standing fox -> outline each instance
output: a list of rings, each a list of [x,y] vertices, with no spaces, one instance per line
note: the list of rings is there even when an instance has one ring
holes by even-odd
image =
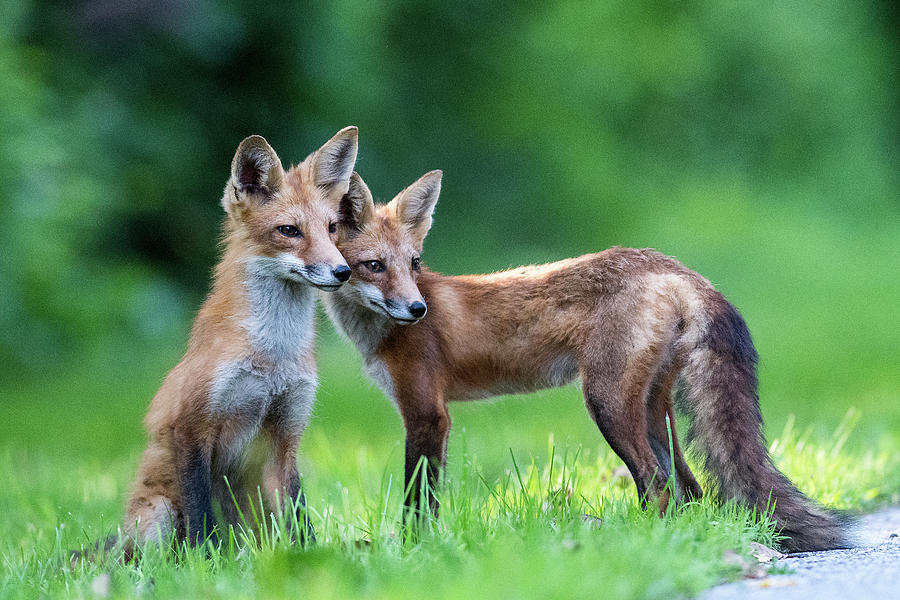
[[[309,420],[314,401],[317,378],[313,349],[315,289],[335,290],[350,278],[351,271],[335,246],[339,205],[347,190],[357,152],[357,129],[347,126],[299,165],[285,172],[277,155],[261,136],[249,136],[238,146],[221,202],[226,212],[224,254],[216,268],[212,290],[196,317],[185,356],[169,374],[153,400],[145,421],[150,438],[125,510],[126,553],[137,543],[164,538],[174,529],[177,538],[195,543],[214,529],[214,501],[230,524],[239,521],[233,498],[245,505],[261,486],[267,510],[301,509],[304,502],[296,460],[299,439]],[[257,437],[265,450],[255,462],[248,448]],[[314,535],[301,511],[304,525],[298,533],[301,538]]]
[[[720,496],[737,498],[762,512],[774,502],[774,514],[790,551],[836,548],[846,545],[843,521],[805,497],[773,464],[764,445],[757,392],[756,353],[747,328],[739,313],[706,279],[671,258],[650,249],[617,248],[549,264],[484,275],[446,276],[424,269],[419,257],[441,186],[440,170],[424,175],[387,204],[376,207],[364,182],[355,172],[341,207],[342,225],[338,246],[354,274],[348,285],[323,299],[329,316],[362,353],[366,371],[396,403],[406,428],[405,474],[408,506],[419,507],[421,489],[426,489],[431,510],[438,510],[432,491],[445,460],[450,420],[446,402],[557,387],[580,377],[587,409],[609,444],[631,471],[642,503],[656,498],[664,509],[670,499],[667,484],[672,460],[676,494],[699,498],[703,492],[684,459],[674,429],[672,390],[680,382],[683,393],[678,405],[694,420],[690,436],[701,444],[707,469],[717,477]],[[667,425],[672,426],[674,456],[670,457]]]

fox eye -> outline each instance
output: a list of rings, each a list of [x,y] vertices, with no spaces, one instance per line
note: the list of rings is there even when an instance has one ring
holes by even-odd
[[[411,263],[412,270],[417,271],[421,270],[420,269],[420,258],[418,257],[413,257]]]
[[[328,228],[330,234],[336,233],[337,229],[337,225],[334,221],[329,224],[329,230]]]
[[[385,265],[380,261],[374,260],[364,262],[365,265],[371,272],[376,273],[385,272]]]
[[[283,235],[287,237],[298,237],[302,236],[301,231],[296,227],[292,225],[282,225],[277,227],[277,230]]]

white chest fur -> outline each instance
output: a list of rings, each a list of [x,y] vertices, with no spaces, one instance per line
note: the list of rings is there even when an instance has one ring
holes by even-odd
[[[249,340],[251,351],[249,355],[236,360],[223,361],[217,366],[210,401],[210,411],[224,417],[219,442],[220,448],[237,457],[255,436],[266,419],[287,433],[299,435],[307,425],[313,408],[317,378],[308,356],[313,351],[315,292],[307,285],[255,273],[248,267],[248,276],[245,282],[249,313],[242,323]]]
[[[358,293],[351,282],[333,293],[325,294],[321,296],[327,314],[342,335],[354,344],[366,361],[374,359],[378,347],[384,339],[392,325],[387,317],[361,304],[357,297]]]
[[[250,313],[243,323],[255,351],[263,354],[275,364],[296,363],[298,358],[311,351],[314,337],[313,323],[315,306],[315,291],[307,284],[289,281],[257,272],[251,265],[248,269],[248,276],[245,284]]]
[[[363,357],[365,374],[371,378],[396,406],[394,384],[385,363],[377,357],[377,349],[387,334],[392,325],[386,317],[357,302],[353,295],[357,293],[350,283],[334,293],[322,295],[323,304],[329,317],[342,335],[354,344]]]

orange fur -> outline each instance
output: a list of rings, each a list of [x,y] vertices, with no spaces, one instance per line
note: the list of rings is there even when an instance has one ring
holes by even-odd
[[[350,274],[335,245],[339,203],[347,191],[357,148],[357,129],[348,126],[300,164],[285,172],[276,154],[261,136],[249,136],[237,149],[222,200],[226,214],[223,257],[216,267],[212,290],[195,319],[185,357],[171,370],[151,403],[145,422],[149,438],[126,508],[125,533],[135,542],[165,537],[173,530],[181,539],[212,531],[215,503],[230,523],[238,519],[230,492],[243,504],[261,486],[270,510],[274,510],[276,497],[302,503],[296,460],[297,444],[310,416],[317,381],[313,344],[314,288],[337,289]],[[258,438],[264,450],[259,457],[250,456],[251,443]]]
[[[812,504],[772,465],[762,441],[755,375],[756,354],[742,318],[709,282],[674,259],[648,249],[617,248],[547,264],[482,275],[445,276],[416,265],[440,189],[440,173],[432,171],[385,205],[375,207],[365,183],[355,174],[341,209],[344,226],[338,246],[354,273],[349,284],[324,300],[329,316],[362,353],[366,370],[396,403],[406,428],[406,481],[411,491],[406,501],[415,507],[426,499],[418,497],[421,481],[413,477],[422,456],[426,459],[426,475],[432,487],[445,460],[450,418],[446,402],[530,391],[564,384],[580,377],[587,408],[606,439],[633,474],[641,503],[657,498],[663,511],[670,499],[666,486],[672,463],[676,494],[698,497],[703,493],[684,459],[675,430],[672,391],[678,381],[687,390],[688,410],[695,418],[694,433],[704,445],[708,464],[718,477],[722,492],[764,510],[770,490],[777,502],[775,516],[792,539],[789,548],[833,547],[843,543],[842,529],[833,516]],[[427,303],[427,316],[415,318],[410,307],[419,300]],[[673,431],[673,456],[669,456],[668,427]],[[437,499],[430,493],[427,501],[436,511]]]

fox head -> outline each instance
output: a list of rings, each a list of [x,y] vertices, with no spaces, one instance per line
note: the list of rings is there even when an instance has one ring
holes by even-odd
[[[232,161],[231,176],[225,188],[222,203],[227,215],[227,246],[239,248],[238,255],[245,258],[249,270],[254,274],[310,284],[325,290],[335,290],[350,277],[351,271],[336,247],[338,218],[341,200],[347,194],[358,147],[357,127],[346,127],[298,165],[285,172],[277,155],[262,136],[250,136],[241,142]]]
[[[424,239],[431,226],[434,208],[440,194],[442,173],[436,170],[426,174],[401,192],[387,204],[375,206],[370,190],[356,172],[352,174],[348,191],[341,203],[341,231],[338,246],[351,268],[353,277],[343,293],[357,303],[387,316],[399,324],[413,324],[425,316],[427,306],[417,286],[417,280],[421,271],[420,257]]]

